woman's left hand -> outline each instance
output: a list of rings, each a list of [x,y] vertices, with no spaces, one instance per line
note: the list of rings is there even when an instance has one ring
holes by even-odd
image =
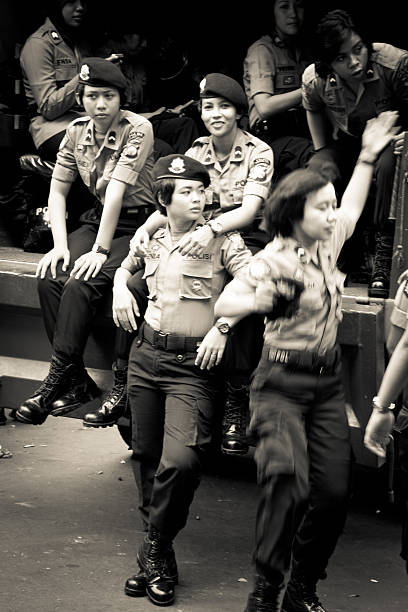
[[[218,329],[213,326],[207,333],[197,351],[197,357],[195,361],[195,365],[200,367],[203,371],[205,369],[209,370],[213,367],[219,365],[222,359],[227,339],[226,335],[220,333]]]
[[[394,140],[401,128],[395,126],[398,119],[398,113],[395,111],[384,111],[378,115],[378,116],[367,121],[365,129],[362,136],[362,150],[365,150],[371,154],[375,159],[389,143]]]
[[[108,257],[104,254],[91,251],[82,255],[76,260],[73,268],[71,272],[70,276],[78,280],[84,275],[83,281],[87,281],[90,277],[95,278],[100,271],[102,266],[106,261]]]
[[[208,225],[203,225],[190,234],[186,235],[180,240],[179,247],[179,251],[183,256],[187,254],[193,255],[197,255],[201,253],[206,246],[210,243],[214,236],[213,232]]]

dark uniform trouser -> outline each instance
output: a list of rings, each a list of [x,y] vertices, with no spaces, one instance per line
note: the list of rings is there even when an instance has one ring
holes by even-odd
[[[289,570],[293,555],[293,572],[312,581],[325,577],[325,571],[345,522],[349,487],[350,455],[349,431],[345,412],[343,387],[339,372],[329,375],[318,375],[285,369],[282,365],[272,363],[262,357],[253,381],[251,391],[251,429],[259,437],[255,455],[261,492],[261,497],[256,520],[256,538],[254,560],[257,572],[274,584],[280,584]]]
[[[49,268],[44,279],[38,279],[38,288],[40,301],[46,332],[56,355],[76,362],[81,363],[86,343],[97,308],[103,299],[111,292],[113,279],[116,270],[127,255],[129,250],[129,241],[135,230],[132,229],[117,231],[112,242],[110,255],[97,276],[86,281],[82,279],[77,280],[69,275],[75,261],[79,256],[90,251],[95,241],[98,229],[98,224],[85,224],[68,236],[68,245],[71,256],[69,268],[66,272],[62,272],[62,265],[60,261],[57,268],[57,278],[53,280]]]
[[[158,530],[163,538],[172,540],[186,524],[190,505],[201,478],[201,455],[211,438],[215,391],[213,381],[214,375],[200,370],[194,364],[196,353],[177,353],[153,347],[147,341],[138,339],[133,342],[128,365],[128,394],[132,417],[132,465],[139,494],[139,507],[144,528],[150,527]]]
[[[361,148],[361,140],[341,134],[338,141],[327,146],[313,154],[307,165],[312,170],[320,171],[327,169],[333,174],[328,178],[333,181],[340,198],[349,181]],[[390,210],[395,164],[395,156],[391,144],[383,150],[376,163],[374,172],[375,180],[375,191],[374,206],[370,209],[371,221],[377,228],[381,228],[387,220]]]

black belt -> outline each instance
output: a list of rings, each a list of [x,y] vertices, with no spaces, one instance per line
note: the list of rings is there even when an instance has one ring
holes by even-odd
[[[274,347],[269,347],[265,346],[265,355],[268,360],[272,362],[281,364],[289,369],[304,371],[313,374],[334,373],[339,361],[340,350],[337,346],[330,350],[320,354],[312,351],[303,351],[282,349]]]
[[[169,351],[180,352],[195,352],[202,341],[203,337],[189,337],[155,330],[145,322],[141,329],[141,337],[154,347]]]

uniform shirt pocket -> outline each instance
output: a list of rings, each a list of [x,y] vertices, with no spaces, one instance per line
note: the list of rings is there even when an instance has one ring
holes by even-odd
[[[180,299],[186,299],[205,300],[212,298],[212,283],[213,271],[212,262],[204,262],[201,260],[188,260],[182,262],[182,271],[180,283]]]
[[[160,260],[159,258],[155,259],[145,259],[145,270],[143,275],[143,279],[145,279],[149,290],[148,299],[155,300],[157,296],[156,275]]]

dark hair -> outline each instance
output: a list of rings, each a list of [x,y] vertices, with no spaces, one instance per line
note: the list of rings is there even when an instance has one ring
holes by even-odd
[[[316,72],[320,77],[325,78],[332,72],[331,64],[335,59],[342,45],[351,32],[358,33],[367,49],[369,54],[373,52],[372,42],[367,39],[361,28],[357,28],[351,16],[345,10],[337,9],[327,13],[321,20],[317,26],[316,49]]]
[[[107,83],[106,82],[106,87],[108,87],[117,90],[120,96],[120,107],[121,107],[125,106],[127,102],[127,98],[125,92],[126,91],[120,90],[116,87]],[[81,83],[79,83],[76,88],[76,93],[80,99],[81,103],[82,105],[83,103],[83,99],[85,84]]]
[[[266,231],[271,239],[278,234],[284,237],[288,237],[292,236],[294,223],[302,219],[304,214],[304,208],[307,196],[311,193],[325,186],[330,182],[327,177],[308,169],[298,169],[291,172],[279,181],[274,188],[270,196],[265,202],[264,217],[264,223]]]
[[[172,198],[175,188],[175,178],[162,178],[154,182],[153,187],[153,193],[155,200],[155,205],[161,214],[167,216],[167,211],[166,207],[171,203]]]

